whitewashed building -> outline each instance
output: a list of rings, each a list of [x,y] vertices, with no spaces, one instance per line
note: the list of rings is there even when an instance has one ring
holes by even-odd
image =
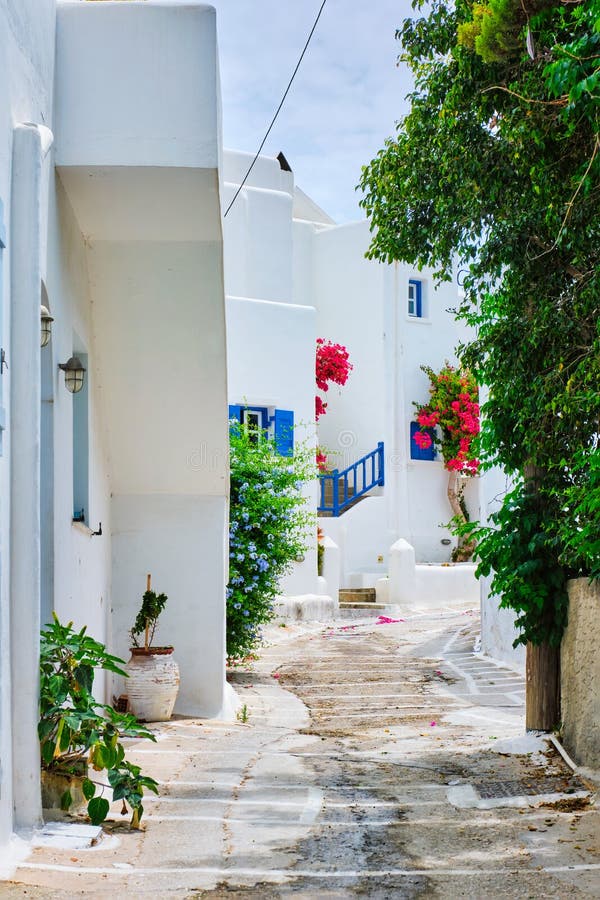
[[[0,5],[0,58],[4,75],[0,98],[0,342],[3,360],[0,393],[0,854],[15,828],[35,826],[41,818],[37,729],[38,633],[53,610],[127,657],[128,635],[150,571],[156,588],[170,597],[160,625],[160,642],[174,644],[182,675],[179,712],[218,716],[226,705],[224,591],[227,574],[228,443],[222,217],[219,177],[221,145],[215,11],[191,0],[148,0],[138,3],[37,0],[1,0]],[[83,390],[69,393],[61,366],[76,356],[86,370]],[[41,302],[53,317],[51,341],[41,348]],[[116,687],[97,682],[107,701]]]
[[[415,429],[413,402],[427,402],[429,381],[421,366],[441,367],[467,333],[450,312],[458,303],[458,283],[435,286],[432,271],[416,272],[405,266],[382,265],[364,258],[371,239],[367,221],[338,225],[295,185],[293,173],[283,153],[277,159],[261,156],[238,193],[253,158],[249,154],[225,153],[224,166],[226,207],[236,198],[225,220],[225,280],[227,296],[229,398],[230,415],[250,419],[278,436],[279,426],[295,422],[295,439],[314,440],[314,356],[317,336],[347,346],[354,369],[347,384],[338,391],[332,387],[327,396],[328,410],[318,423],[318,443],[327,451],[329,466],[339,470],[338,504],[333,510],[331,479],[324,479],[313,505],[334,515],[319,520],[328,542],[327,584],[315,579],[314,546],[281,588],[288,595],[312,596],[316,591],[331,594],[337,601],[338,587],[372,587],[390,571],[390,555],[400,557],[403,592],[394,601],[432,590],[432,582],[408,584],[405,549],[414,565],[447,563],[455,542],[445,526],[452,514],[447,497],[447,472],[432,451],[421,451],[411,439]],[[473,601],[477,591],[472,566],[453,573],[424,569],[421,575],[459,581],[448,592]],[[477,479],[471,479],[465,492],[472,514],[478,514]],[[364,488],[363,500],[355,504],[352,499]]]

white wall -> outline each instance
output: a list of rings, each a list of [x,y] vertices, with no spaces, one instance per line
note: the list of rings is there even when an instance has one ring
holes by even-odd
[[[340,554],[340,587],[352,587],[352,573],[379,573],[380,577],[386,574],[388,561],[389,549],[393,540],[387,529],[385,499],[381,496],[368,496],[339,517],[319,518],[319,524],[325,534],[337,544]],[[379,556],[383,557],[383,562],[379,561]]]
[[[266,157],[260,157],[248,180],[224,219],[225,235],[225,275],[226,293],[231,296],[247,297],[278,302],[292,302],[292,234],[293,174],[282,170],[277,160]],[[250,155],[226,150],[224,154],[223,193],[223,209],[227,210],[251,161]]]
[[[183,687],[180,703],[186,712],[219,712],[224,692],[224,604],[227,485],[226,379],[221,221],[218,171],[220,114],[214,9],[190,0],[128,4],[59,2],[57,36],[55,32],[56,0],[0,0],[0,63],[4,76],[0,100],[0,189],[7,234],[1,285],[0,337],[10,368],[0,379],[7,422],[0,459],[0,862],[14,823],[13,798],[19,824],[34,824],[39,814],[39,749],[35,732],[37,713],[37,635],[40,597],[40,532],[45,543],[41,557],[44,603],[100,639],[111,642],[111,591],[128,626],[141,596],[146,571],[155,566],[174,598],[164,622],[181,638]],[[57,366],[75,351],[86,353],[89,402],[89,528],[73,523],[72,444],[73,402]],[[29,569],[32,591],[9,597],[11,533],[16,512],[32,524],[28,541],[14,542],[21,573]],[[33,461],[26,490],[10,511],[7,500],[12,479],[11,432]],[[43,157],[53,135],[29,127],[20,132],[29,155],[20,157],[14,183],[13,133],[20,121],[54,128],[60,178],[54,176],[52,156]],[[54,323],[52,342],[38,357],[40,286],[44,278]],[[12,183],[23,186],[17,226],[11,221]],[[18,352],[11,353],[11,286],[19,335]],[[118,542],[111,553],[112,507],[118,519]],[[10,253],[20,270],[11,283]],[[11,601],[13,612],[14,647],[8,625]],[[20,400],[19,408],[10,409],[10,392]],[[53,123],[53,85],[59,110]],[[41,450],[41,506],[37,492]],[[12,767],[13,742],[20,766]],[[60,56],[54,79],[55,45]],[[31,156],[31,178],[23,169]],[[102,521],[102,535],[91,535]],[[114,487],[122,492],[111,502]]]
[[[168,593],[169,602],[165,615],[165,638],[175,646],[182,677],[177,712],[214,716],[223,703],[224,669],[225,514],[227,487],[225,355],[224,316],[219,304],[223,289],[219,243],[185,243],[97,242],[89,250],[90,281],[93,300],[112,480],[114,524],[113,575],[113,645],[125,656],[129,644],[128,633],[140,604],[147,572],[151,572],[156,589]]]
[[[344,468],[383,441],[385,445],[386,482],[383,492],[385,499],[384,521],[377,530],[379,543],[387,533],[390,543],[402,536],[415,548],[417,561],[441,562],[450,559],[452,547],[440,543],[451,536],[445,526],[452,514],[447,498],[447,476],[441,461],[425,462],[410,459],[410,423],[414,417],[414,402],[427,402],[430,381],[420,367],[426,364],[438,370],[446,360],[455,361],[454,348],[466,333],[447,310],[458,302],[455,283],[436,287],[430,270],[417,272],[398,264],[389,267],[364,258],[371,237],[366,221],[343,226],[314,228],[309,235],[303,223],[301,249],[305,256],[309,240],[314,247],[314,288],[318,312],[317,323],[319,336],[347,346],[354,368],[342,389],[332,386],[325,397],[329,409],[319,422],[319,443],[328,450],[331,467]],[[419,319],[408,316],[406,301],[409,278],[419,278],[423,284],[424,316]],[[466,498],[471,512],[475,518],[478,504],[475,484],[468,483]],[[363,555],[348,556],[348,571],[363,565]],[[362,530],[361,538],[369,543],[371,532]]]
[[[10,631],[10,509],[9,504],[11,473],[11,417],[19,412],[10,408],[11,377],[17,373],[27,354],[20,358],[11,354],[11,278],[10,257],[13,238],[11,216],[11,176],[14,126],[21,122],[51,123],[54,55],[54,22],[55,10],[53,0],[0,0],[0,67],[3,73],[3,82],[0,94],[0,199],[3,205],[6,240],[0,284],[0,344],[6,351],[10,368],[3,373],[1,393],[7,426],[3,433],[3,449],[0,458],[0,863],[3,859],[13,824],[13,794],[12,731],[18,712],[12,712],[11,689],[11,661],[24,655],[28,641],[22,646],[11,646]],[[31,260],[32,269],[38,272],[42,269],[42,252],[39,257]],[[35,676],[36,659],[31,661],[31,675]],[[42,223],[31,222],[32,230],[42,227]],[[35,605],[38,599],[34,597],[29,600]],[[41,229],[36,237],[42,240]]]
[[[157,589],[170,596],[164,622],[181,668],[181,690],[176,710],[197,715],[214,715],[222,708],[225,683],[224,601],[226,548],[224,523],[228,492],[225,319],[219,179],[220,129],[215,10],[192,0],[148,0],[142,4],[60,2],[58,15],[57,110],[59,173],[85,241],[96,362],[95,377],[104,423],[112,502],[112,645],[127,656],[128,636],[150,571]]]
[[[482,652],[524,670],[526,649],[523,645],[512,647],[518,633],[515,627],[516,614],[512,610],[499,608],[500,598],[491,594],[491,576],[480,580],[481,598],[481,634]],[[498,467],[486,472],[479,480],[479,487],[482,521],[486,521],[491,514],[498,510],[506,493],[511,490],[511,481]]]
[[[293,410],[295,426],[295,443],[306,442],[312,449],[315,445],[314,412],[314,359],[316,335],[316,318],[312,295],[305,291],[300,302],[295,286],[296,225],[293,221],[294,193],[293,173],[282,170],[277,159],[261,156],[224,221],[225,237],[225,280],[227,291],[228,398],[231,404],[244,404]],[[316,535],[311,532],[307,537],[307,551],[303,562],[294,564],[293,570],[281,583],[282,593],[288,595],[315,593],[317,589],[316,553]],[[229,205],[252,159],[249,154],[227,151],[224,155],[224,208]],[[316,512],[316,483],[305,489],[309,509]]]
[[[181,714],[211,716],[218,715],[224,704],[225,682],[223,676],[225,649],[224,614],[225,575],[223,553],[227,521],[227,505],[224,497],[147,494],[135,496],[116,496],[113,501],[113,565],[114,647],[119,655],[128,659],[129,635],[145,589],[147,572],[152,572],[152,589],[168,594],[168,602],[160,620],[155,640],[156,645],[175,645],[174,657],[181,669],[181,683],[175,711]],[[127,685],[119,679],[116,691],[127,690]]]
[[[279,408],[293,411],[295,425],[294,444],[304,443],[309,447],[315,447],[314,412],[314,376],[315,308],[236,297],[227,297],[227,342],[229,403],[244,404]],[[303,562],[294,564],[292,572],[282,581],[281,590],[286,595],[316,593],[316,533],[306,537],[308,548]],[[309,509],[316,510],[316,484],[310,484],[305,491]]]
[[[146,0],[142,3],[82,3],[77,0],[58,0],[57,76],[60,87],[57,98],[57,164],[63,166],[94,165],[186,167],[217,169],[218,163],[218,87],[215,10],[210,6],[190,0]]]
[[[52,449],[54,493],[52,554],[54,561],[54,607],[62,622],[73,621],[77,629],[86,625],[90,634],[104,643],[110,643],[111,536],[110,505],[111,484],[109,474],[105,424],[101,403],[101,374],[91,311],[85,243],[60,179],[56,175],[50,193],[50,207],[47,286],[48,297],[54,319],[52,341],[42,352],[52,358],[53,425],[54,445]],[[73,406],[75,399],[65,388],[63,375],[57,364],[66,362],[75,350],[87,353],[89,469],[89,507],[86,511],[86,525],[73,524]],[[111,699],[103,689],[104,679],[100,672],[96,677],[96,691],[106,700]],[[92,536],[91,532],[99,529],[102,522],[102,536]],[[48,448],[43,448],[42,452],[44,463]]]
[[[378,442],[385,439],[385,364],[383,350],[384,329],[383,282],[385,266],[364,259],[368,229],[363,223],[324,229],[314,234],[314,283],[318,336],[346,346],[354,368],[345,387],[331,385],[325,397],[328,406],[326,414],[319,420],[319,442],[328,452],[331,464],[335,463],[340,470],[376,447]]]

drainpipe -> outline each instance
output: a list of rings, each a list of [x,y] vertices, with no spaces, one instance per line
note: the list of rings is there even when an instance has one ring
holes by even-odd
[[[39,745],[37,734],[39,678],[40,580],[40,317],[43,163],[54,139],[47,127],[20,123],[13,131],[10,248],[11,279],[10,432],[11,492],[10,497],[10,621],[14,822],[16,827],[31,828],[41,823],[40,770]]]

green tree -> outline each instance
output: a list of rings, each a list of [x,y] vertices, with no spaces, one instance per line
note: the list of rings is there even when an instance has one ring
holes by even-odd
[[[414,80],[410,112],[362,175],[363,205],[372,222],[371,258],[433,267],[441,280],[456,278],[456,263],[463,269],[465,298],[457,312],[475,328],[475,340],[461,349],[461,361],[488,390],[481,440],[483,465],[501,464],[515,479],[517,491],[508,496],[492,528],[478,532],[481,571],[495,570],[493,590],[518,612],[521,642],[559,642],[566,615],[566,578],[599,571],[591,563],[588,536],[600,525],[600,502],[585,503],[586,485],[597,484],[600,409],[600,222],[598,216],[600,157],[600,1],[564,3],[553,0],[491,0],[485,3],[414,3],[424,15],[406,20],[397,35]],[[536,570],[534,591],[529,576]]]

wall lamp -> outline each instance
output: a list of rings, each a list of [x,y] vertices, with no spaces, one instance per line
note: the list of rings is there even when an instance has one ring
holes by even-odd
[[[49,310],[45,305],[41,305],[40,311],[41,317],[41,346],[42,348],[48,345],[51,337],[52,327],[52,323],[54,319],[50,314]]]
[[[65,385],[68,391],[72,393],[77,393],[83,388],[84,382],[85,368],[80,360],[77,356],[73,356],[64,364],[59,364],[59,368],[65,372]]]

